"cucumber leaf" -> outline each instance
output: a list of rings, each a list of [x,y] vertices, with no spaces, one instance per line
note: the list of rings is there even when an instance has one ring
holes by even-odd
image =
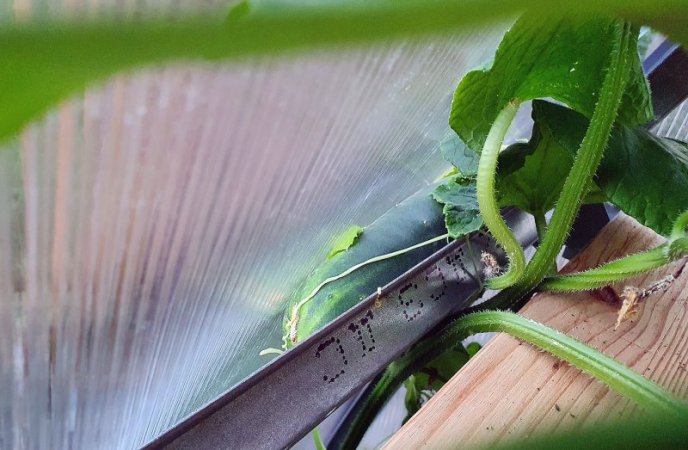
[[[453,32],[512,17],[527,8],[552,13],[582,13],[599,16],[621,16],[636,23],[648,24],[667,34],[677,42],[688,44],[688,4],[683,0],[570,0],[555,2],[548,0],[465,0],[435,0],[373,1],[324,1],[319,4],[285,4],[280,7],[251,7],[248,14],[242,5],[229,18],[218,15],[176,17],[173,21],[150,17],[116,21],[106,16],[79,22],[52,19],[35,22],[4,24],[0,29],[0,105],[0,141],[7,139],[59,101],[82,90],[85,86],[118,72],[152,64],[158,64],[174,60],[228,60],[346,45],[360,44],[396,38]]]
[[[548,211],[553,208],[561,193],[566,178],[573,163],[573,154],[552,137],[551,131],[534,117],[535,122],[533,126],[532,136],[529,142],[513,144],[500,153],[497,177],[498,200],[501,207],[514,206],[535,216],[543,216]],[[593,182],[585,199],[585,203],[600,203],[607,199]]]
[[[459,343],[456,348],[446,351],[433,360],[420,370],[412,375],[403,382],[406,390],[405,400],[405,404],[407,411],[407,416],[404,420],[404,423],[410,419],[421,407],[424,402],[435,393],[441,389],[448,380],[462,368],[472,355]]]
[[[417,386],[415,374],[404,380],[405,396],[404,403],[407,411],[407,415],[402,423],[404,424],[422,407],[422,399],[421,392]]]
[[[450,125],[467,145],[475,151],[480,152],[490,128],[500,111],[512,100],[524,101],[539,98],[549,97],[566,104],[571,108],[587,116],[591,116],[597,101],[597,93],[602,85],[606,67],[612,47],[613,20],[604,18],[586,19],[575,17],[559,18],[531,13],[522,16],[505,35],[497,50],[493,64],[488,68],[470,72],[462,80],[455,91],[450,120]],[[647,123],[653,116],[648,85],[643,73],[637,52],[632,63],[630,79],[620,110],[619,121],[632,125]]]
[[[552,138],[548,129],[540,129],[536,124],[533,129],[533,136],[528,143],[518,143],[510,146],[500,154],[497,178],[498,199],[501,206],[515,206],[534,215],[543,215],[552,208],[559,197],[565,180],[573,161],[572,155]]]
[[[468,354],[471,358],[482,348],[481,344],[477,342],[470,342],[469,344],[465,346],[465,348]]]
[[[670,233],[674,219],[681,213],[688,210],[688,144],[674,140],[657,137],[647,130],[617,124],[613,131],[603,159],[596,175],[596,183],[608,200],[641,223],[666,236]],[[534,101],[533,106],[533,117],[541,128],[547,127],[555,140],[573,156],[576,152],[582,140],[589,123],[587,118],[567,108],[544,101]]]
[[[416,382],[416,387],[420,390],[427,390],[438,391],[469,359],[469,354],[461,345],[455,349],[450,350],[443,353],[425,366],[423,369],[415,374]]]
[[[456,168],[461,175],[468,176],[473,176],[477,174],[479,155],[468,147],[453,133],[440,143],[440,150],[442,157]]]
[[[443,212],[447,229],[450,236],[455,239],[462,236],[478,230],[482,227],[483,223],[480,213],[476,194],[475,179],[461,176],[454,176],[434,190],[432,195],[435,200],[444,205]]]
[[[364,231],[364,229],[357,225],[355,225],[349,228],[336,239],[332,249],[330,251],[327,256],[328,260],[341,253],[346,251],[356,243],[358,239]]]

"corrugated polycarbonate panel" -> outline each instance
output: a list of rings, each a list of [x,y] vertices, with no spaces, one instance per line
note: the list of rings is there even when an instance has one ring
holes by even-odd
[[[448,133],[447,119],[453,87],[466,71],[490,57],[502,30],[487,30],[479,34],[386,44],[362,49],[228,65],[180,64],[117,76],[60,105],[0,152],[0,396],[0,448],[133,448],[143,444],[268,361],[257,353],[265,347],[280,345],[283,302],[325,255],[338,234],[353,224],[366,225],[402,199],[436,179],[447,167],[438,154],[438,144]]]
[[[678,105],[671,113],[653,128],[653,132],[660,136],[666,137],[688,142],[688,100]]]

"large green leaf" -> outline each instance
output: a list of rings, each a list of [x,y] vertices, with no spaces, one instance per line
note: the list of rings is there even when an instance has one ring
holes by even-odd
[[[528,142],[512,144],[500,153],[497,177],[497,191],[500,207],[515,206],[533,215],[543,217],[547,211],[553,208],[561,193],[565,180],[569,173],[573,160],[574,155],[553,138],[550,129],[536,121],[533,126],[532,137]],[[585,199],[585,203],[599,203],[607,199],[593,183]]]
[[[660,138],[641,128],[634,128],[617,124],[612,133],[605,155],[596,175],[596,183],[608,199],[626,213],[632,216],[645,225],[664,235],[669,235],[674,220],[682,212],[688,210],[688,144],[669,139]],[[573,155],[577,150],[588,126],[589,121],[583,116],[564,107],[543,101],[533,102],[533,117],[541,127],[547,127],[557,141]]]
[[[479,155],[463,143],[454,132],[440,143],[440,151],[443,158],[454,166],[463,176],[473,176],[477,174]]]
[[[480,213],[476,195],[475,179],[461,176],[454,176],[434,190],[432,195],[438,202],[444,204],[443,211],[446,225],[449,235],[453,238],[457,238],[478,230],[482,227],[483,223]]]
[[[500,111],[513,100],[523,101],[548,97],[564,103],[587,116],[591,116],[597,101],[597,94],[602,84],[613,42],[613,20],[604,18],[586,19],[570,17],[558,18],[529,13],[522,16],[505,35],[497,50],[492,67],[471,72],[464,77],[456,90],[450,118],[450,125],[467,145],[476,151],[480,152],[492,125]],[[653,118],[648,85],[644,77],[641,64],[636,52],[631,71],[630,80],[620,110],[619,121],[633,125],[645,123]]]
[[[82,22],[46,21],[5,25],[0,28],[0,140],[8,138],[55,103],[91,83],[123,70],[178,59],[234,59],[336,46],[358,44],[384,39],[457,31],[514,16],[528,7],[538,11],[579,12],[598,16],[602,14],[620,15],[669,33],[676,41],[688,43],[688,4],[683,0],[569,0],[558,2],[547,0],[377,0],[355,1],[348,0],[307,7],[292,4],[281,8],[257,8],[226,23],[221,15],[198,17],[177,17],[174,21],[146,18],[129,21],[92,21]]]
[[[554,140],[548,130],[542,130],[536,126],[533,130],[533,136],[529,142],[515,144],[509,147],[500,154],[497,179],[497,188],[500,206],[515,206],[534,215],[542,216],[553,207],[561,192],[564,182],[572,163],[573,159],[569,152]]]

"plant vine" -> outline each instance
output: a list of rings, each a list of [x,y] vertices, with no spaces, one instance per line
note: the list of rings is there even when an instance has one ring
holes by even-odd
[[[481,216],[487,229],[508,256],[508,267],[505,273],[487,279],[487,287],[501,290],[493,299],[464,311],[457,320],[413,347],[408,353],[388,367],[369,396],[359,404],[346,437],[345,446],[354,446],[378,410],[401,383],[431,359],[472,334],[489,331],[505,332],[536,346],[572,364],[653,412],[686,416],[686,406],[654,383],[599,352],[555,330],[504,310],[516,309],[532,290],[575,291],[594,289],[656,269],[688,255],[688,212],[681,214],[674,223],[668,242],[650,250],[627,256],[586,271],[562,276],[552,275],[555,259],[563,245],[581,206],[593,183],[593,177],[601,162],[619,114],[625,92],[629,89],[636,48],[636,30],[628,23],[617,19],[611,26],[612,42],[604,74],[589,124],[561,188],[560,195],[548,225],[542,210],[530,211],[535,218],[540,244],[532,259],[526,264],[524,251],[502,217],[495,182],[498,175],[497,167],[505,135],[521,103],[514,96],[497,114],[485,139],[477,166],[476,194]],[[665,288],[672,280],[661,280],[650,289],[633,291],[636,299]],[[634,308],[631,301],[626,308]]]

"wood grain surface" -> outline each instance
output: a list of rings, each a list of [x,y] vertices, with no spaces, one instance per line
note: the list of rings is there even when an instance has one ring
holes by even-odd
[[[385,448],[453,448],[471,445],[483,445],[558,429],[570,429],[601,421],[640,413],[634,404],[573,367],[507,335],[501,334],[492,340],[423,407],[411,420],[388,441]],[[682,397],[688,397],[688,283],[688,270],[682,271],[686,264],[684,260],[644,276],[590,293],[563,294],[537,293],[520,313],[577,338],[636,370]],[[593,242],[564,268],[563,272],[579,271],[627,254],[659,245],[664,239],[627,216],[620,215],[603,229]],[[651,296],[642,305],[636,318],[614,329],[622,288],[627,285],[643,287],[667,275],[674,275],[676,280],[666,292]]]

